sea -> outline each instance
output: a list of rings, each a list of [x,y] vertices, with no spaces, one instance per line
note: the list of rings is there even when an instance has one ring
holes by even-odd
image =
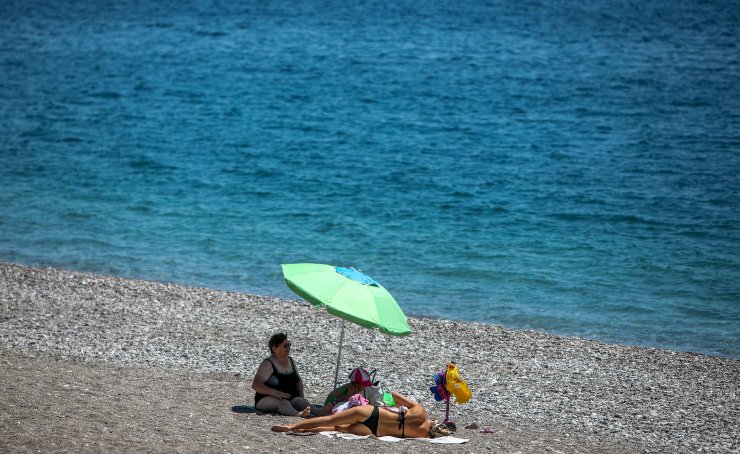
[[[210,1],[102,1],[3,0],[0,4],[0,261],[298,299],[282,280],[281,263],[315,262],[356,268],[388,288],[408,316],[473,321],[633,345],[740,358],[740,2],[715,0],[460,0],[452,2],[394,0]]]

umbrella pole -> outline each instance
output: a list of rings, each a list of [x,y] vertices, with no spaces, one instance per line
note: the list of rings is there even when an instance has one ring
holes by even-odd
[[[337,363],[335,371],[335,378],[333,390],[337,388],[338,378],[338,373],[340,365],[342,345],[343,341],[344,333],[344,327],[345,321],[343,318],[342,320],[340,338],[339,349],[337,359]]]

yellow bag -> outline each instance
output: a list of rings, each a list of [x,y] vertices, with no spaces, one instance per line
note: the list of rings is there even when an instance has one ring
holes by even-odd
[[[466,382],[461,379],[459,373],[457,366],[452,362],[447,365],[446,380],[446,388],[449,393],[455,396],[456,403],[465,403],[472,398],[472,394]]]

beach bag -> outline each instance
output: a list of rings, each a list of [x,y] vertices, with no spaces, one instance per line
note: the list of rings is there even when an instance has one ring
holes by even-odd
[[[391,393],[386,390],[384,390],[379,381],[375,380],[376,370],[370,371],[370,373],[373,386],[368,387],[367,386],[363,392],[364,396],[370,403],[372,405],[393,407],[395,404]]]

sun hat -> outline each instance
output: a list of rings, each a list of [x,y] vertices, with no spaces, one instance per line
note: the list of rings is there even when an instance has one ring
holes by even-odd
[[[349,375],[350,381],[357,384],[360,384],[367,387],[372,386],[371,378],[369,373],[365,369],[359,368],[354,368]]]

